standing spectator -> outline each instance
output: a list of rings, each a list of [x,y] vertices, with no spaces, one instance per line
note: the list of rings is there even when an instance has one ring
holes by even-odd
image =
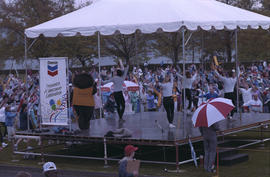
[[[137,106],[139,94],[138,96],[137,92],[133,91],[130,93],[130,100],[132,105],[132,109],[135,113],[139,112],[137,109],[138,106]]]
[[[209,127],[200,127],[200,132],[201,132],[204,139],[203,141],[204,143],[204,168],[207,172],[211,172],[214,173],[215,171],[215,160],[216,156],[217,138],[216,131],[220,130],[219,129],[217,122]]]
[[[138,148],[133,146],[134,145],[127,145],[125,148],[125,157],[119,161],[119,177],[137,177],[138,175],[138,171],[134,171],[133,173],[128,173],[127,170],[127,166],[128,160],[134,160],[135,152],[136,150],[137,152]]]
[[[147,96],[146,94],[147,106],[147,111],[156,111],[156,107],[154,102],[155,98],[151,90],[149,90]]]
[[[5,108],[4,106],[0,108],[0,151],[3,147],[4,148],[8,145],[4,142],[3,138],[5,134],[6,129],[5,122]],[[4,130],[4,131],[1,130],[5,129]]]
[[[103,116],[102,103],[102,102],[99,90],[97,90],[97,92],[94,96],[95,103],[95,107],[94,116],[96,119],[100,118],[104,117]],[[101,113],[100,112],[101,110]],[[101,117],[100,116],[101,114]]]
[[[266,88],[264,93],[265,97],[264,101],[265,99],[264,103],[267,109],[268,109],[268,113],[270,113],[270,89],[268,88]]]
[[[46,177],[58,177],[58,174],[57,169],[55,163],[51,162],[46,162],[43,166],[43,172],[45,176]]]
[[[15,117],[17,116],[16,112],[12,111],[11,112],[11,107],[8,105],[5,109],[5,123],[7,127],[8,135],[8,141],[12,141],[11,140],[13,137],[15,133],[14,123],[15,121]]]
[[[142,105],[141,103],[140,107],[141,105],[141,109],[139,110],[144,111],[142,110],[146,111],[147,107],[146,109],[146,96],[147,98],[146,94],[147,95],[145,91],[145,88],[140,88],[140,97]],[[145,109],[142,109],[143,108]]]

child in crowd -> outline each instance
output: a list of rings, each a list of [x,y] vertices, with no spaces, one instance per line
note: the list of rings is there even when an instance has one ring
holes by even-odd
[[[147,103],[147,110],[150,111],[156,111],[156,108],[155,101],[154,101],[155,99],[154,95],[153,95],[151,90],[149,90],[147,96],[146,95]]]
[[[115,102],[113,94],[111,94],[108,99],[105,105],[104,104],[104,109],[107,113],[108,117],[113,117],[113,115],[115,112],[116,105]]]

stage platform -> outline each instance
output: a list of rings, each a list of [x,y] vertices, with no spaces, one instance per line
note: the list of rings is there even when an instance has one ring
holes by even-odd
[[[74,141],[93,142],[104,142],[104,136],[107,132],[122,128],[126,128],[130,130],[132,134],[132,137],[120,138],[106,138],[106,143],[114,143],[142,145],[171,146],[179,145],[188,143],[188,138],[189,136],[192,142],[203,140],[198,128],[194,128],[191,120],[191,116],[187,116],[186,120],[183,117],[183,113],[179,112],[175,113],[174,122],[175,128],[169,128],[165,112],[145,112],[129,115],[124,115],[124,122],[119,122],[116,114],[114,118],[106,118],[91,120],[90,127],[90,131],[74,135],[60,134],[55,134],[53,131],[38,133],[24,131],[15,133],[17,137],[24,136],[30,136],[34,137],[38,136],[43,139]],[[262,113],[245,113],[241,115],[236,113],[233,119],[229,119],[219,122],[220,128],[219,136],[243,131],[259,127],[266,124],[270,124],[270,114]],[[72,129],[76,129],[76,125],[72,123]]]

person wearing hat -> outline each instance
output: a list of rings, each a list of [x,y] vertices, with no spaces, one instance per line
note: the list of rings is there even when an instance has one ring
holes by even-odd
[[[139,172],[135,171],[132,173],[128,173],[127,170],[127,166],[128,160],[134,160],[133,157],[134,159],[135,151],[139,150],[138,149],[138,147],[134,147],[133,145],[127,145],[124,150],[125,154],[125,157],[119,161],[119,177],[138,177],[138,173]]]
[[[57,170],[56,166],[54,162],[46,162],[43,166],[43,172],[45,176],[46,177],[55,177],[59,176],[57,174]]]

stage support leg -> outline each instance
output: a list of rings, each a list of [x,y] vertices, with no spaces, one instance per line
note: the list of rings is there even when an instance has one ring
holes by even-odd
[[[108,166],[108,164],[107,157],[108,159],[107,154],[107,147],[106,138],[104,138],[104,167],[107,168]]]
[[[166,162],[166,147],[162,147],[163,149],[163,154],[164,162]]]
[[[15,148],[15,139],[13,136],[11,141],[12,143],[12,160],[10,161],[14,162],[18,162],[20,160],[16,159],[15,153],[14,152],[18,150],[16,149]]]
[[[45,163],[44,152],[44,140],[41,136],[40,138],[41,144],[41,162],[39,163],[44,164]]]
[[[178,173],[180,171],[179,168],[179,150],[177,142],[175,145],[176,149],[176,172]]]

